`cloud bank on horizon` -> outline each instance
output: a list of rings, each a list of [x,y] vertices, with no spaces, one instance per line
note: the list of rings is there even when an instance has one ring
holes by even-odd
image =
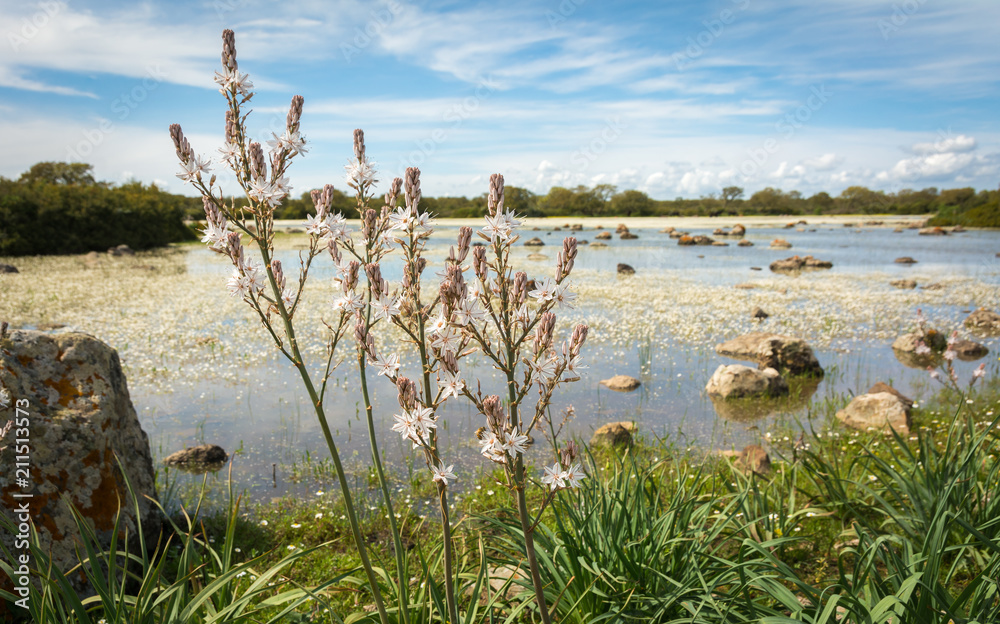
[[[440,2],[318,0],[284,3],[273,0],[22,1],[0,0],[0,133],[7,148],[0,153],[0,176],[16,177],[37,161],[91,162],[99,179],[121,182],[134,179],[190,194],[180,181],[167,125],[180,122],[198,153],[212,157],[222,143],[224,102],[211,78],[219,63],[222,28],[235,29],[241,70],[249,72],[257,90],[251,123],[260,141],[281,128],[292,94],[306,97],[302,126],[311,151],[291,171],[295,195],[331,181],[343,190],[343,167],[351,153],[353,128],[361,127],[384,179],[400,176],[408,165],[422,167],[425,195],[478,195],[485,192],[490,172],[503,172],[509,184],[544,193],[553,186],[608,184],[645,191],[655,198],[698,197],[735,184],[751,192],[766,187],[835,194],[855,184],[894,192],[906,188],[997,187],[1000,182],[1000,54],[992,28],[1000,21],[1000,2],[983,1],[749,0],[601,3],[590,0],[541,0],[496,4]]]

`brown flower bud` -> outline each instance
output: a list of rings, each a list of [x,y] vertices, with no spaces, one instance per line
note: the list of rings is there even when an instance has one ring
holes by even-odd
[[[504,208],[504,179],[502,175],[497,173],[491,175],[489,193],[487,198],[489,211],[491,216],[495,216],[498,212],[502,212]]]
[[[378,233],[377,229],[378,221],[378,213],[373,209],[369,208],[364,213],[362,221],[362,233],[366,240],[370,242],[373,242]]]
[[[579,448],[575,441],[571,440],[564,445],[564,447],[560,451],[561,461],[562,465],[568,468],[570,467],[579,455]]]
[[[362,129],[355,129],[353,134],[354,144],[354,151],[356,159],[362,163],[365,159],[365,149],[364,133]]]
[[[398,376],[396,382],[398,397],[398,401],[402,409],[409,411],[415,409],[417,391],[416,384],[411,380],[403,376]]]
[[[284,290],[286,284],[280,260],[274,258],[271,262],[271,266],[275,281],[279,289],[280,290]]]
[[[397,177],[393,179],[388,191],[385,196],[385,205],[391,209],[395,209],[400,191],[401,191],[403,180]]]
[[[236,57],[235,34],[231,29],[224,29],[222,36],[223,41],[222,60],[223,66],[235,72],[238,68]]]
[[[251,173],[254,179],[261,178],[266,178],[267,174],[266,162],[263,150],[259,142],[251,142],[249,148],[251,164]]]
[[[182,163],[187,163],[194,155],[192,148],[184,135],[180,125],[175,123],[170,125],[170,135],[175,147],[176,154]]]
[[[560,281],[566,277],[571,273],[577,253],[577,239],[573,237],[569,237],[563,240],[563,250],[558,253],[557,258],[557,263],[556,280]]]
[[[552,344],[554,327],[555,327],[556,317],[552,312],[545,312],[541,317],[535,329],[535,336],[533,346],[535,355],[548,350]]]
[[[514,277],[512,286],[511,297],[513,303],[518,306],[526,302],[527,296],[527,275],[523,272],[517,272]]]
[[[413,167],[408,167],[406,171],[404,183],[405,187],[405,198],[406,206],[416,215],[418,205],[421,198],[420,179],[420,172],[419,168]]]
[[[580,351],[586,340],[589,330],[589,326],[582,324],[580,324],[575,327],[570,340],[570,356],[575,357],[579,355]]]
[[[291,101],[290,108],[286,118],[286,129],[289,134],[291,134],[298,131],[301,117],[304,99],[301,95],[294,95]]]
[[[379,297],[383,294],[382,289],[384,282],[381,273],[379,263],[370,263],[365,265],[365,272],[372,289],[374,297]]]
[[[446,351],[441,360],[442,366],[447,372],[454,373],[458,373],[458,365],[456,357],[454,353],[450,351]]]
[[[508,421],[507,413],[498,395],[489,395],[483,401],[483,409],[489,426],[495,433],[500,434],[506,430]]]
[[[335,240],[330,239],[327,244],[327,249],[330,256],[333,261],[336,265],[340,264],[342,257],[341,253],[337,244]]]
[[[345,290],[352,290],[357,286],[360,266],[360,262],[353,260],[349,263],[347,273],[343,278],[344,286]]]
[[[232,110],[227,108],[225,115],[225,141],[231,143],[236,140],[236,136],[237,136],[235,119]]]
[[[469,252],[472,234],[472,229],[466,225],[460,228],[457,242],[458,246],[457,253],[455,247],[451,247],[449,251],[449,261],[459,264],[465,260]]]
[[[472,252],[473,258],[473,266],[476,276],[485,284],[488,280],[489,272],[485,249],[484,247],[475,247]]]

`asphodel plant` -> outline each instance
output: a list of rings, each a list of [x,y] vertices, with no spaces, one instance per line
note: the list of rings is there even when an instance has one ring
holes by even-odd
[[[463,226],[446,259],[438,287],[424,290],[425,248],[434,228],[430,214],[421,209],[420,170],[411,167],[391,182],[383,196],[375,195],[376,171],[366,152],[363,131],[354,130],[354,158],[347,167],[347,183],[354,191],[361,222],[354,232],[342,214],[332,212],[333,185],[310,192],[315,211],[305,223],[310,245],[300,256],[297,281],[288,280],[274,249],[274,213],[291,191],[286,174],[291,161],[307,152],[300,130],[303,97],[293,96],[284,133],[263,145],[250,139],[244,107],[253,96],[253,86],[236,62],[235,36],[230,29],[223,32],[222,70],[214,77],[227,101],[225,139],[219,162],[232,171],[246,201],[227,200],[207,161],[195,154],[177,123],[169,128],[182,169],[178,176],[202,192],[207,224],[202,241],[233,263],[228,292],[250,306],[282,355],[297,369],[319,422],[338,477],[355,544],[381,622],[409,622],[408,565],[379,448],[373,401],[372,377],[386,377],[400,404],[391,427],[422,457],[437,488],[444,555],[444,584],[448,622],[459,622],[458,589],[448,491],[457,479],[453,464],[447,464],[438,443],[437,426],[446,401],[470,400],[485,420],[476,434],[484,457],[502,466],[523,530],[525,552],[540,618],[547,623],[550,617],[533,544],[533,532],[541,512],[558,490],[578,486],[583,476],[572,442],[558,451],[559,460],[543,472],[536,483],[548,493],[534,517],[527,508],[525,489],[532,485],[524,458],[533,428],[542,419],[559,384],[577,380],[587,327],[578,324],[565,344],[555,345],[556,310],[574,303],[569,281],[578,249],[575,238],[565,239],[551,277],[531,279],[512,265],[511,251],[518,238],[519,217],[505,207],[503,176],[491,176],[484,228],[477,232]],[[373,465],[390,522],[396,565],[395,594],[398,604],[385,605],[376,570],[372,566],[342,461],[328,422],[324,399],[339,344],[350,337],[354,339],[357,371],[368,428]],[[318,367],[306,361],[295,332],[295,317],[313,261],[324,254],[332,260],[337,272],[325,318],[326,352]],[[483,393],[481,380],[473,380],[463,360],[478,352],[500,372],[504,383],[495,394]],[[381,264],[390,253],[402,256],[402,282],[391,285],[382,275]],[[409,377],[402,371],[400,347],[411,348],[416,366]],[[389,335],[403,336],[402,342],[389,340]],[[533,406],[527,398],[535,388]]]

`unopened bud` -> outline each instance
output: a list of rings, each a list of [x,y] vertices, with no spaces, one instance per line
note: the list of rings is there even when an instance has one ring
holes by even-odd
[[[266,178],[267,174],[266,162],[263,150],[259,142],[251,142],[249,148],[251,164],[251,173],[254,179]]]
[[[419,168],[413,167],[408,167],[406,171],[404,183],[405,189],[405,199],[406,205],[412,212],[415,216],[417,212],[417,207],[421,198],[420,179],[420,172]]]
[[[495,216],[499,211],[502,212],[504,208],[504,179],[502,175],[498,173],[491,175],[489,193],[487,198],[489,211],[491,216]]]
[[[485,247],[475,247],[472,252],[473,258],[473,266],[476,276],[485,284],[488,280],[488,262],[486,258]]]
[[[383,294],[382,289],[384,281],[381,276],[380,265],[377,263],[370,263],[365,265],[365,272],[375,297],[379,297]]]
[[[286,118],[286,130],[290,135],[298,130],[303,106],[304,98],[300,95],[294,95],[291,101],[290,108]]]
[[[552,343],[556,317],[552,312],[545,312],[541,317],[535,329],[534,348],[534,352],[536,355],[549,349]]]
[[[234,72],[239,68],[236,60],[235,33],[231,29],[225,29],[222,36],[223,40],[222,61],[223,66]]]
[[[396,382],[398,397],[398,401],[402,409],[409,411],[414,409],[416,404],[416,384],[411,380],[402,376],[398,376]]]
[[[580,324],[575,327],[570,340],[570,353],[571,357],[577,357],[580,353],[581,349],[585,342],[589,331],[589,326],[582,324]]]
[[[395,209],[399,194],[402,188],[403,180],[397,177],[393,179],[392,183],[390,185],[389,189],[385,195],[385,205],[391,209]]]
[[[506,411],[498,395],[489,395],[483,401],[483,409],[489,426],[494,432],[499,434],[506,431],[508,419]]]
[[[343,279],[345,291],[352,290],[357,287],[360,267],[360,262],[353,260],[349,263],[347,271]]]
[[[181,162],[186,164],[194,155],[192,148],[184,135],[180,125],[175,123],[170,125],[170,135],[175,147],[176,154]]]
[[[279,290],[284,290],[286,284],[280,260],[274,258],[271,262],[272,273]]]
[[[573,237],[569,237],[563,240],[563,249],[557,254],[557,263],[556,280],[561,281],[571,273],[577,253],[577,239]]]
[[[362,163],[365,159],[365,149],[364,133],[362,129],[355,129],[353,134],[354,144],[354,151],[356,159]]]
[[[527,275],[523,272],[517,272],[514,277],[512,285],[511,299],[516,306],[525,303],[527,296]]]

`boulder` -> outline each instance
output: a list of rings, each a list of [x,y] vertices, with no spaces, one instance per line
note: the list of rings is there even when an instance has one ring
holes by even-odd
[[[547,255],[536,253],[532,253],[528,255],[528,261],[545,261],[549,259]]]
[[[202,464],[220,464],[228,461],[228,456],[225,450],[220,446],[213,444],[203,444],[198,446],[187,448],[177,451],[166,457],[163,461],[164,464],[171,465]]]
[[[571,231],[582,231],[584,226],[582,225],[584,224],[573,224],[569,227]]]
[[[632,435],[636,428],[632,422],[614,422],[603,425],[596,430],[590,441],[590,446],[630,446],[632,442]]]
[[[612,236],[611,232],[609,232],[605,231],[600,233],[595,236],[595,240],[609,240],[613,237]]]
[[[708,394],[715,412],[721,418],[732,422],[750,423],[779,414],[793,414],[807,408],[813,396],[822,382],[822,378],[801,376],[788,378],[789,393],[776,397],[757,397],[725,399],[718,395]]]
[[[754,243],[748,240],[745,240],[745,239],[738,242],[738,246],[743,247],[755,246],[754,245]]]
[[[986,335],[993,335],[1000,334],[1000,315],[993,311],[983,308],[979,308],[970,314],[964,322],[965,326],[975,333]]]
[[[665,233],[669,234],[675,231],[675,228],[672,226],[668,226],[659,231],[661,232],[659,233]]]
[[[926,368],[937,363],[941,353],[946,347],[946,337],[938,331],[932,329],[925,332],[916,331],[901,335],[891,345],[895,356],[899,362],[910,368]],[[921,343],[932,349],[930,353],[918,353],[917,350]]]
[[[953,344],[951,348],[959,359],[963,361],[974,361],[986,356],[990,351],[985,345],[967,340],[958,340]]]
[[[883,382],[877,382],[868,390],[866,394],[875,394],[885,392],[892,394],[898,398],[906,407],[908,409],[912,408],[914,401],[907,397],[891,386]]]
[[[683,235],[678,240],[678,245],[694,245],[705,246],[712,245],[715,241],[708,236],[700,235],[691,236],[689,235]]]
[[[916,264],[918,261],[911,257],[899,257],[894,260],[895,263],[900,264]]]
[[[770,315],[761,308],[756,306],[751,313],[751,318],[758,320],[763,320],[768,319]]]
[[[526,246],[544,246],[544,242],[538,237],[534,237],[523,244]]]
[[[600,241],[596,241],[596,242],[590,244],[589,247],[594,248],[605,248],[609,246],[607,244]]]
[[[19,273],[19,271],[16,267],[12,265],[4,264],[0,263],[0,274]]]
[[[966,231],[965,228],[961,225],[957,225],[953,227],[952,226],[951,232],[954,233],[961,233]]]
[[[621,233],[620,238],[622,240],[630,240],[639,239],[638,235],[632,233],[628,231],[624,231],[626,232]]]
[[[895,394],[888,392],[875,393],[856,396],[845,408],[836,413],[836,417],[849,427],[863,431],[872,428],[889,434],[893,429],[901,435],[909,435],[911,424],[910,408]]]
[[[771,461],[766,451],[758,445],[754,444],[750,444],[745,447],[737,458],[736,463],[745,470],[761,474],[765,474],[769,472],[771,467]]]
[[[737,224],[729,231],[729,236],[740,237],[745,236],[746,228],[741,224]]]
[[[770,270],[774,272],[796,272],[805,270],[826,269],[832,268],[832,262],[817,259],[810,255],[802,257],[796,255],[782,260],[776,260],[769,265]]]
[[[714,241],[713,243],[712,241],[712,246],[722,247],[725,246],[729,246],[729,243],[722,241]]]
[[[689,232],[683,232],[678,230],[674,230],[669,233],[669,237],[673,239],[679,239],[685,236],[689,236]]]
[[[921,287],[923,290],[936,291],[942,290],[946,288],[944,284],[938,283],[932,283]]]
[[[770,244],[770,248],[775,249],[788,249],[792,247],[791,243],[786,240],[782,239],[774,239]]]
[[[616,375],[611,378],[600,381],[601,384],[612,390],[622,392],[628,392],[636,389],[642,384],[639,380],[633,377],[626,375]]]
[[[621,275],[631,275],[635,274],[635,269],[631,266],[627,264],[623,263],[617,263],[617,273]]]
[[[789,389],[787,383],[774,368],[757,369],[742,365],[720,365],[710,379],[706,387],[707,394],[716,395],[724,399],[752,397],[773,397],[787,394]]]
[[[773,368],[794,375],[806,375],[823,376],[823,370],[815,356],[811,347],[802,339],[765,332],[751,332],[715,346],[717,354],[740,360],[751,361],[758,363],[759,368]]]
[[[618,224],[618,225],[616,229],[616,233],[621,234],[621,233],[629,231],[629,229],[626,224],[622,223]]]
[[[113,348],[93,337],[79,333],[49,334],[35,331],[17,330],[0,339],[0,381],[17,401],[26,400],[29,423],[30,486],[20,487],[15,480],[15,455],[11,452],[0,453],[0,513],[15,521],[14,509],[26,500],[43,549],[50,551],[53,563],[66,573],[78,563],[79,536],[67,501],[75,507],[91,527],[103,547],[108,547],[121,504],[121,528],[134,537],[137,531],[136,507],[129,496],[124,479],[128,480],[138,500],[138,515],[148,543],[156,544],[161,523],[158,507],[145,497],[156,498],[152,457],[147,439],[132,404],[118,354]],[[86,591],[81,575],[74,574],[69,577],[78,591]],[[15,536],[0,531],[0,540],[10,550]],[[31,493],[31,499],[16,496]]]
[[[580,245],[588,245],[589,243],[589,241],[585,239],[578,239],[577,244]]]
[[[915,289],[917,284],[915,280],[909,279],[901,279],[897,280],[890,281],[890,285],[896,288],[903,289]]]
[[[918,234],[921,235],[942,236],[948,234],[947,230],[940,227],[931,227],[929,228],[923,228],[919,229]]]

